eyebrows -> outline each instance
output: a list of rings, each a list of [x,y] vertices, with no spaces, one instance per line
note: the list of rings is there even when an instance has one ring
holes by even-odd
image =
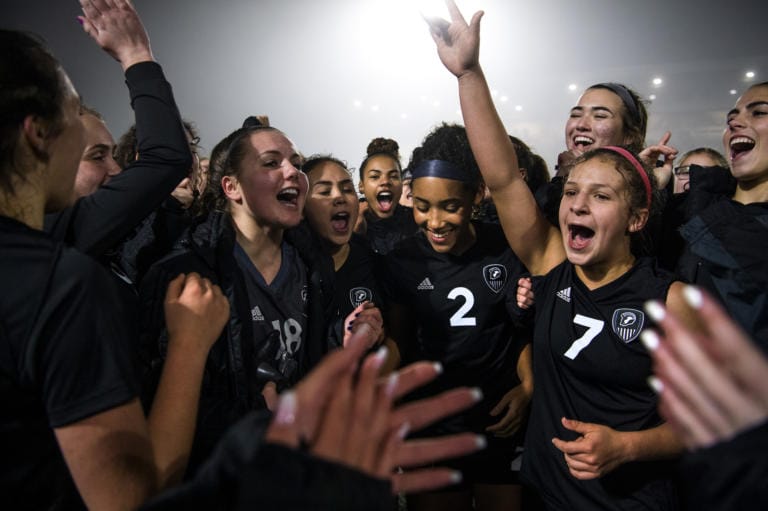
[[[338,184],[344,186],[348,184],[354,184],[351,178],[346,178],[339,181],[324,180],[320,180],[312,184],[312,187],[327,186],[332,186]]]
[[[571,113],[582,113],[585,111],[596,112],[600,111],[605,112],[611,114],[615,113],[609,108],[604,106],[597,106],[587,107],[579,106],[575,106],[571,109]]]
[[[755,101],[750,103],[746,105],[745,109],[750,110],[755,108],[759,106],[768,106],[768,101],[762,100],[758,100],[760,101]],[[727,116],[729,117],[733,115],[737,114],[741,111],[735,107],[728,112]]]

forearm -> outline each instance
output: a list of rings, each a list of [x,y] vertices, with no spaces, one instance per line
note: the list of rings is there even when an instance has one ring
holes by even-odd
[[[166,81],[161,67],[153,62],[141,62],[127,70],[126,77],[136,118],[139,158],[93,194],[82,198],[73,206],[73,211],[66,228],[65,241],[91,256],[98,257],[121,241],[126,236],[150,213],[158,207],[189,171],[192,161],[188,143],[172,93],[170,84]]]
[[[532,344],[528,342],[522,350],[519,356],[517,366],[517,374],[526,393],[529,397],[532,396],[534,385],[534,381],[532,365]]]
[[[672,458],[678,456],[684,451],[685,447],[680,438],[676,435],[668,424],[664,423],[662,425],[649,429],[631,432],[621,432],[621,441],[625,451],[625,462],[640,461],[646,461]]]
[[[159,479],[161,487],[165,488],[180,481],[185,471],[195,432],[202,379],[206,358],[200,354],[185,350],[183,346],[175,347],[179,340],[173,338],[169,345],[169,349],[163,368],[158,387],[148,419],[150,436],[153,444],[155,461],[158,468]]]

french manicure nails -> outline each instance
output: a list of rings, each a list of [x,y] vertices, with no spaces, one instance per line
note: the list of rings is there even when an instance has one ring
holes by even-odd
[[[645,310],[652,320],[659,322],[663,320],[666,314],[666,312],[664,308],[659,302],[654,300],[650,300],[645,303]]]
[[[399,373],[395,371],[390,374],[387,379],[387,382],[385,387],[385,391],[386,395],[390,396],[394,395],[399,379]]]
[[[410,430],[410,425],[408,422],[404,422],[399,428],[397,432],[397,436],[401,439],[405,439],[408,434]]]
[[[664,386],[660,379],[655,376],[650,376],[647,380],[648,385],[658,394],[659,394],[663,391]]]
[[[275,419],[278,424],[285,425],[290,425],[295,422],[297,402],[295,393],[290,391],[284,393],[280,396]]]
[[[654,331],[650,330],[645,330],[640,334],[640,338],[642,342],[647,349],[652,352],[656,350],[659,346],[660,340],[658,336]]]
[[[487,446],[487,440],[485,436],[481,435],[477,435],[475,438],[475,442],[478,449],[481,450],[486,448]]]
[[[451,474],[450,479],[452,483],[457,484],[461,482],[463,478],[462,472],[458,471],[453,471]]]
[[[686,285],[683,290],[683,295],[687,303],[693,308],[697,310],[701,308],[703,302],[703,298],[700,289],[695,286],[690,285]]]
[[[471,389],[471,392],[474,399],[477,403],[483,399],[483,394],[481,389],[476,387]]]
[[[439,362],[435,362],[432,364],[437,374],[442,374],[443,370],[443,367],[441,363]]]

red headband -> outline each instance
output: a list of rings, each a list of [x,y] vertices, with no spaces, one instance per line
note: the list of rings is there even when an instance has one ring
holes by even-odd
[[[646,207],[650,210],[652,192],[650,180],[647,173],[641,163],[627,150],[623,148],[615,146],[604,146],[603,149],[611,150],[625,157],[635,168],[639,174],[643,182],[645,188],[647,201],[646,202]]]

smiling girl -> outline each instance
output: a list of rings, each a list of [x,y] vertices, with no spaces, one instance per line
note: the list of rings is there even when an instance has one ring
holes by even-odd
[[[461,106],[473,152],[499,211],[500,221],[510,245],[533,275],[538,276],[533,360],[536,385],[526,439],[522,475],[539,490],[546,506],[553,509],[637,509],[641,501],[650,509],[676,509],[677,503],[668,465],[659,460],[681,453],[682,444],[657,413],[657,397],[645,382],[651,373],[651,359],[637,338],[645,322],[643,304],[650,299],[665,300],[671,289],[681,286],[668,274],[658,271],[651,260],[635,257],[630,240],[644,229],[653,203],[653,177],[632,152],[613,146],[590,151],[577,159],[564,185],[564,193],[559,210],[559,230],[544,218],[519,172],[514,149],[497,114],[479,60],[480,11],[468,25],[453,2],[448,2],[452,22],[432,18],[428,21],[443,65],[458,78]],[[684,305],[674,292],[666,304],[683,311]]]
[[[506,243],[500,226],[471,221],[472,211],[482,198],[482,182],[463,127],[443,124],[427,136],[409,164],[413,174],[414,219],[419,228],[418,234],[401,242],[386,256],[383,282],[388,286],[392,334],[406,361],[424,359],[440,361],[445,371],[438,382],[423,391],[428,395],[456,385],[472,385],[482,388],[484,400],[468,412],[440,423],[430,431],[441,433],[467,431],[489,435],[489,448],[482,453],[455,461],[453,465],[463,471],[463,485],[454,491],[410,496],[408,506],[413,510],[515,509],[521,497],[516,475],[510,468],[521,440],[520,430],[532,389],[529,348],[516,322],[520,313],[516,306],[516,283],[525,269]]]

